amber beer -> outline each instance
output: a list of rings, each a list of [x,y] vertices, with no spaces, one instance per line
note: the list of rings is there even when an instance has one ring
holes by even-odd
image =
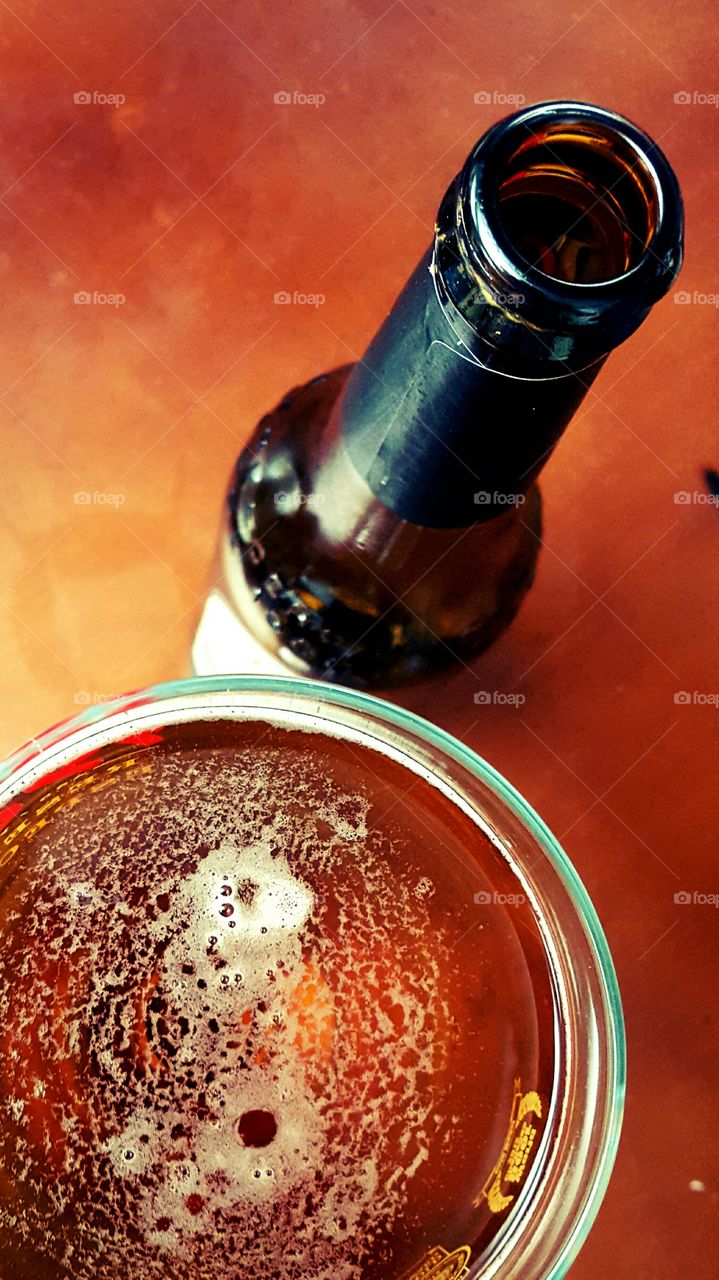
[[[470,1275],[500,1237],[527,1186],[550,1155],[560,1068],[553,978],[535,913],[507,852],[431,777],[360,741],[262,720],[208,718],[126,730],[40,772],[1,812],[0,851],[0,1268],[6,1280],[457,1280]]]

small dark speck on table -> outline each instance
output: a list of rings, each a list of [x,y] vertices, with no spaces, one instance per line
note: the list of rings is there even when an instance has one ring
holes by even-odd
[[[704,477],[709,491],[714,497],[719,498],[719,471],[708,468],[704,472]]]

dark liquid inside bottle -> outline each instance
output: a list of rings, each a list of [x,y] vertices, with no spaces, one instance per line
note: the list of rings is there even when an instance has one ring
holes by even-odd
[[[537,137],[512,160],[498,191],[498,213],[505,235],[528,265],[538,268],[549,277],[569,283],[596,284],[620,277],[638,263],[650,240],[657,216],[653,195],[628,157],[585,139],[583,146],[576,137],[567,138],[550,130],[547,138]]]
[[[554,980],[536,917],[508,858],[446,794],[378,751],[322,735],[256,723],[219,722],[170,727],[96,750],[13,804],[0,835],[0,1247],[3,1275],[16,1280],[294,1280],[339,1274],[349,1280],[396,1280],[438,1249],[463,1260],[481,1258],[504,1226],[533,1170],[549,1149],[563,1052],[555,1040]]]

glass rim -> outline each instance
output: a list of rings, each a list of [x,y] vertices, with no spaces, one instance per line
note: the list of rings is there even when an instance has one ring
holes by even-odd
[[[87,730],[96,725],[100,733],[105,720],[125,714],[129,726],[143,715],[173,699],[190,704],[203,695],[252,694],[317,701],[316,716],[323,706],[347,709],[368,717],[370,722],[379,722],[401,731],[405,753],[418,763],[412,742],[418,740],[465,770],[478,783],[489,790],[519,823],[529,830],[565,890],[591,949],[605,1014],[605,1040],[608,1078],[599,1145],[592,1155],[589,1178],[568,1231],[554,1251],[549,1269],[541,1273],[541,1280],[563,1280],[585,1241],[603,1200],[615,1160],[622,1127],[626,1081],[626,1045],[623,1013],[615,968],[600,919],[581,878],[556,837],[526,798],[478,752],[423,716],[363,691],[294,676],[220,675],[161,682],[90,705],[29,740],[0,763],[0,806],[5,806],[10,793],[21,794],[32,775],[42,776],[44,759],[50,754],[61,754],[77,744],[87,749]],[[492,1262],[492,1253],[471,1276],[479,1280]],[[262,707],[251,707],[260,719]]]

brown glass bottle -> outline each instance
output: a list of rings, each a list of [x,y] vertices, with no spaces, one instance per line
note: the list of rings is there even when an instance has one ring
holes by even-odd
[[[677,276],[682,254],[682,207],[677,181],[665,157],[643,131],[615,114],[593,106],[562,101],[527,108],[494,126],[477,144],[440,206],[434,239],[363,358],[293,390],[262,420],[236,465],[221,548],[221,583],[215,594],[223,609],[268,652],[295,672],[362,686],[391,684],[479,654],[507,627],[532,581],[541,539],[541,499],[535,480],[609,352],[634,331]],[[192,654],[199,674],[245,668],[240,646],[218,658],[207,612]]]

